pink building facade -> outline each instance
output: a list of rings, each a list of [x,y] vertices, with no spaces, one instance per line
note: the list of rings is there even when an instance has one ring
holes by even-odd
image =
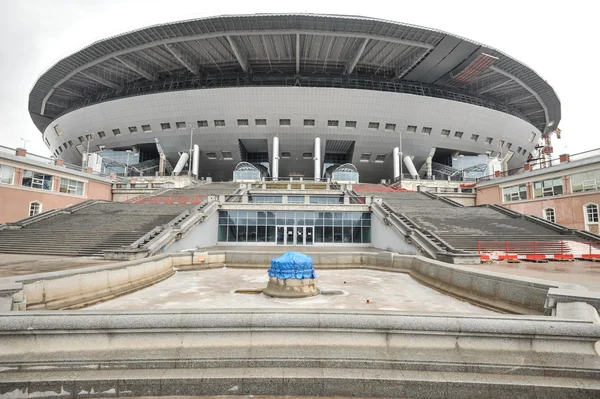
[[[11,154],[7,148],[3,148],[0,152],[0,223],[13,222],[43,212],[76,204],[89,199],[112,200],[112,179],[92,174],[90,169],[84,172],[67,168],[60,160],[53,160],[28,154],[22,149],[17,149]]]
[[[539,217],[557,223],[566,227],[588,231],[596,234],[600,233],[599,213],[600,203],[600,155],[575,161],[571,161],[566,158],[558,165],[535,170],[527,170],[520,174],[478,183],[476,187],[476,205],[491,204],[497,204],[522,213]]]

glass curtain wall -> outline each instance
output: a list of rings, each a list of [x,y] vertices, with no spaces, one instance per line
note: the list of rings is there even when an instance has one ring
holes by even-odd
[[[276,243],[276,228],[280,226],[309,226],[314,227],[314,243],[371,243],[371,214],[367,212],[321,212],[299,211],[219,211],[219,222],[218,241],[223,242],[243,242]]]

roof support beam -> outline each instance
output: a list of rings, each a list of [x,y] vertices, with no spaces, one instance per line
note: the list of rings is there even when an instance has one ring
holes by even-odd
[[[477,91],[478,92],[476,93],[481,95],[493,90],[494,90],[505,85],[509,83],[513,80],[509,78],[500,81],[494,82],[491,83],[484,86]]]
[[[96,82],[111,88],[115,89],[119,89],[121,87],[115,83],[104,78],[92,72],[87,71],[85,72],[81,72],[81,74],[90,79]]]
[[[395,79],[400,79],[410,72],[417,64],[429,54],[430,50],[424,50],[426,51],[421,51],[419,55],[415,57],[413,61],[398,72],[394,78]]]
[[[226,38],[229,43],[234,54],[240,65],[245,73],[249,73],[250,69],[247,61],[241,52],[236,42],[228,35],[227,34]]]
[[[154,41],[142,44],[108,54],[98,58],[73,70],[57,82],[47,93],[41,105],[40,114],[44,116],[45,104],[56,88],[78,73],[107,60],[138,51],[165,44],[208,39],[223,36],[223,32],[212,32],[194,35],[173,37]],[[364,33],[343,32],[322,30],[306,29],[298,30],[243,30],[230,32],[227,36],[267,35],[274,34],[278,35],[285,34],[302,34],[323,36],[355,37],[362,38],[366,37]],[[400,39],[388,37],[384,35],[370,35],[370,39],[380,40],[392,43],[397,43],[431,50],[435,47],[434,45],[417,41]]]
[[[524,114],[528,116],[544,112],[543,108],[538,110],[533,111],[526,113]]]
[[[152,81],[157,80],[155,76],[149,72],[143,69],[135,63],[121,56],[115,56],[114,58],[133,71],[148,80]]]
[[[347,65],[344,74],[348,75],[352,73],[364,51],[370,39],[366,38],[365,38],[360,45],[357,51],[354,55],[353,57]]]
[[[524,94],[511,99],[506,103],[508,104],[514,104],[528,99],[534,97],[531,93],[526,93],[528,94]]]
[[[495,66],[490,66],[490,69],[494,70],[494,71],[512,79],[533,95],[539,103],[543,109],[545,118],[545,129],[541,132],[545,134],[545,130],[549,127],[550,120],[549,119],[548,111],[547,107],[537,92],[536,92],[521,80],[515,76],[503,70],[502,70]]]
[[[199,68],[188,61],[186,57],[182,51],[178,48],[177,48],[175,44],[164,44],[165,48],[175,57],[180,64],[190,71],[193,75],[199,75]]]
[[[300,73],[300,34],[298,33],[296,33],[296,74],[299,75]]]

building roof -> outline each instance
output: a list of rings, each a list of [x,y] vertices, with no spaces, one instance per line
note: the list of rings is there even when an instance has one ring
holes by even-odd
[[[30,93],[29,110],[34,122],[41,132],[55,119],[75,109],[113,99],[166,91],[234,86],[285,85],[345,87],[402,92],[467,102],[512,114],[530,122],[544,133],[556,129],[561,118],[560,101],[551,86],[529,67],[499,51],[485,45],[437,30],[400,23],[363,17],[307,14],[260,14],[211,17],[152,26],[98,41],[59,61],[40,76]]]

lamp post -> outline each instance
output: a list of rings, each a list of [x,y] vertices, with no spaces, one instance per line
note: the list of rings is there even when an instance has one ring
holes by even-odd
[[[85,170],[89,165],[88,159],[89,157],[89,146],[91,138],[92,137],[88,134],[89,132],[89,130],[85,130],[85,135],[87,142],[87,149],[85,155],[86,156],[82,156],[82,170],[85,171]]]
[[[399,158],[400,164],[400,174],[399,178],[400,188],[402,188],[403,168],[403,155],[402,140],[401,129],[399,129],[399,154],[400,160]]]
[[[461,170],[461,181],[464,181],[464,175],[463,160],[464,156],[463,154],[459,154],[459,166]]]
[[[192,167],[193,161],[192,163],[193,147],[193,135],[194,127],[190,124],[187,125],[190,127],[190,144],[189,153],[188,166],[189,164],[188,171],[188,175],[191,180],[192,174]]]

